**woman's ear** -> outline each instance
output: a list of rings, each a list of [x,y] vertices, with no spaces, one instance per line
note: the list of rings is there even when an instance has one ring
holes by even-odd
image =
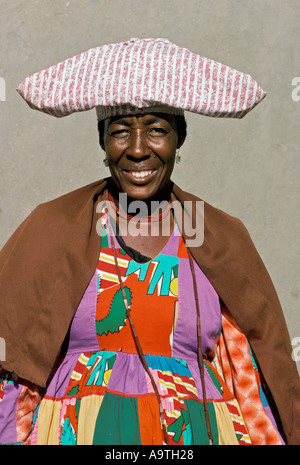
[[[104,121],[99,121],[98,124],[99,141],[100,147],[101,147],[103,151],[105,151],[104,140]]]
[[[100,147],[101,147],[103,151],[105,151],[103,138],[101,137],[99,137],[99,141]]]
[[[176,123],[178,140],[177,145],[177,149],[179,149],[183,144],[186,138],[187,134],[187,126],[186,121],[184,115],[179,115],[175,116],[175,118]]]
[[[184,142],[185,138],[178,138],[177,149],[181,148]]]
[[[179,132],[178,134],[177,149],[181,148],[185,141],[186,137],[186,131],[184,128],[184,130]]]

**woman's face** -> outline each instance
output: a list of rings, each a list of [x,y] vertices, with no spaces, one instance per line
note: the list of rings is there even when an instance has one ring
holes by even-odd
[[[117,117],[105,120],[103,144],[113,181],[119,191],[127,194],[130,199],[137,200],[147,200],[163,198],[168,189],[173,168],[178,141],[177,134],[169,122],[162,117],[150,113],[142,115]]]

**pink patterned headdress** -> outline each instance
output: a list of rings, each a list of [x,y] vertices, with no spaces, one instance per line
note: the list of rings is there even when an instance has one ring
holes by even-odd
[[[129,41],[97,47],[75,56],[24,79],[17,89],[21,96],[26,100],[30,107],[57,117],[65,116],[72,113],[96,108],[97,118],[101,120],[111,116],[129,114],[148,111],[160,111],[177,114],[188,111],[208,116],[241,118],[261,101],[266,94],[252,77],[220,63],[191,52],[172,43],[165,39],[140,39],[134,38]]]

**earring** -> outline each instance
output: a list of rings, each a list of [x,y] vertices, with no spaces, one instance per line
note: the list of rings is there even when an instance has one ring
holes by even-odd
[[[107,167],[108,167],[108,162],[107,158],[104,158],[103,161],[104,166]]]
[[[179,153],[180,152],[179,148],[176,152],[176,156],[175,160],[177,164],[179,164],[181,160],[181,157]]]

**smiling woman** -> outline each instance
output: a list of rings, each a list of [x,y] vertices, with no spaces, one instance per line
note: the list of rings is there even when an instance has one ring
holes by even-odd
[[[127,194],[130,200],[136,199],[149,201],[157,199],[169,199],[171,188],[170,180],[174,165],[176,150],[178,146],[178,135],[169,122],[167,116],[156,116],[152,114],[109,119],[105,122],[103,138],[101,138],[101,147],[106,151],[106,157],[113,181],[118,190]]]
[[[37,207],[17,230],[0,253],[1,336],[6,344],[6,359],[1,361],[0,422],[0,442],[29,444],[180,445],[296,444],[300,442],[300,383],[284,318],[273,284],[244,226],[239,221],[176,186],[171,179],[177,151],[184,142],[186,134],[184,110],[208,116],[241,118],[264,98],[265,94],[251,77],[182,48],[164,39],[133,39],[128,42],[98,47],[25,79],[17,89],[31,107],[59,117],[96,107],[100,144],[111,176]],[[195,246],[186,231],[192,230],[194,236],[204,235],[204,239]],[[133,205],[141,210],[138,215],[131,215]],[[139,228],[129,228],[134,219]]]
[[[138,201],[144,202],[152,217],[156,217],[157,211],[153,207],[158,201],[160,206],[163,201],[170,202],[172,188],[171,175],[173,171],[176,151],[185,140],[179,132],[178,127],[184,126],[185,121],[183,116],[176,116],[161,112],[110,118],[104,120],[103,133],[100,127],[100,145],[106,153],[106,159],[111,175],[111,186],[110,190],[114,198],[114,202],[119,206],[120,193],[126,194],[126,202]],[[126,232],[126,242],[129,247],[134,246],[136,250],[148,257],[155,257],[170,238],[165,234],[159,233],[153,236],[153,228],[149,220],[145,226],[140,225],[140,235],[130,236],[130,228],[123,224],[121,232],[122,237]],[[168,221],[168,232],[172,233],[174,225],[173,217],[170,213],[159,224],[159,231],[166,230],[166,222]],[[116,225],[120,230],[120,224],[118,220]],[[142,203],[139,208],[142,210]]]

